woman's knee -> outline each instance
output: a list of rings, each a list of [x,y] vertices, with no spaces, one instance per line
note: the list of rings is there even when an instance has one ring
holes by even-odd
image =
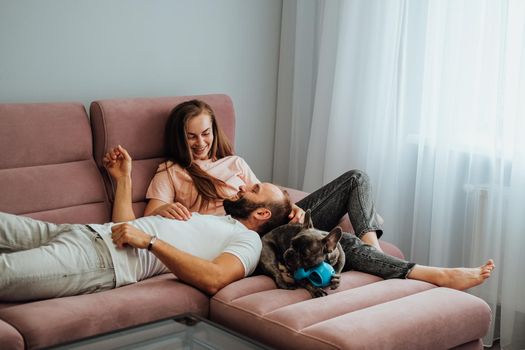
[[[361,182],[367,182],[369,181],[369,177],[367,173],[362,170],[358,169],[353,169],[344,173],[344,174],[340,176],[343,177],[350,179],[354,179]]]

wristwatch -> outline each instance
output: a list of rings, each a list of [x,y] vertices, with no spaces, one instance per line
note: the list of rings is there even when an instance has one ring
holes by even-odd
[[[147,249],[149,251],[151,251],[152,248],[157,239],[157,236],[152,236],[149,242]]]

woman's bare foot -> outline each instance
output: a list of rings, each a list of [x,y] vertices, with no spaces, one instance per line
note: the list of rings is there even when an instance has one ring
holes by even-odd
[[[481,284],[490,276],[495,267],[494,261],[490,259],[483,265],[476,268],[444,268],[416,265],[407,277],[409,278],[421,280],[435,284],[442,287],[446,287],[461,290],[465,290]]]
[[[440,286],[447,287],[460,290],[465,290],[476,286],[484,282],[488,278],[489,278],[493,269],[495,268],[494,261],[491,259],[486,262],[488,263],[476,268],[456,268],[444,269],[445,274],[445,278]]]

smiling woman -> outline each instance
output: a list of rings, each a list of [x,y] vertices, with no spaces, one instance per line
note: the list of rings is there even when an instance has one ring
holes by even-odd
[[[172,111],[165,128],[165,147],[168,160],[160,165],[158,170],[150,185],[146,197],[150,200],[145,210],[145,215],[159,215],[182,220],[188,220],[192,212],[198,212],[207,214],[224,215],[222,200],[236,194],[240,186],[256,184],[260,182],[245,161],[240,157],[233,155],[232,147],[218,125],[213,111],[209,105],[199,100],[191,100],[177,105]]]

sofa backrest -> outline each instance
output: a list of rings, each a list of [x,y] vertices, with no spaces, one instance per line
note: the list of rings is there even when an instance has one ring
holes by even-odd
[[[235,133],[235,115],[232,101],[227,95],[219,94],[212,94],[208,95],[181,96],[171,97],[147,98],[113,99],[95,101],[91,103],[90,110],[91,123],[94,136],[94,157],[102,173],[104,173],[102,158],[107,151],[119,144],[126,148],[133,159],[133,170],[132,174],[133,190],[132,196],[134,211],[137,216],[142,216],[146,203],[145,195],[149,184],[159,165],[165,159],[164,146],[164,129],[170,112],[179,103],[193,99],[199,99],[205,101],[211,106],[215,113],[219,124],[233,144]],[[107,175],[106,184],[111,201],[114,193],[115,185]]]
[[[109,221],[110,208],[103,181],[92,156],[92,135],[85,109],[81,103],[26,103],[22,104],[0,104],[0,211],[25,215],[35,218],[58,223],[100,223]]]

